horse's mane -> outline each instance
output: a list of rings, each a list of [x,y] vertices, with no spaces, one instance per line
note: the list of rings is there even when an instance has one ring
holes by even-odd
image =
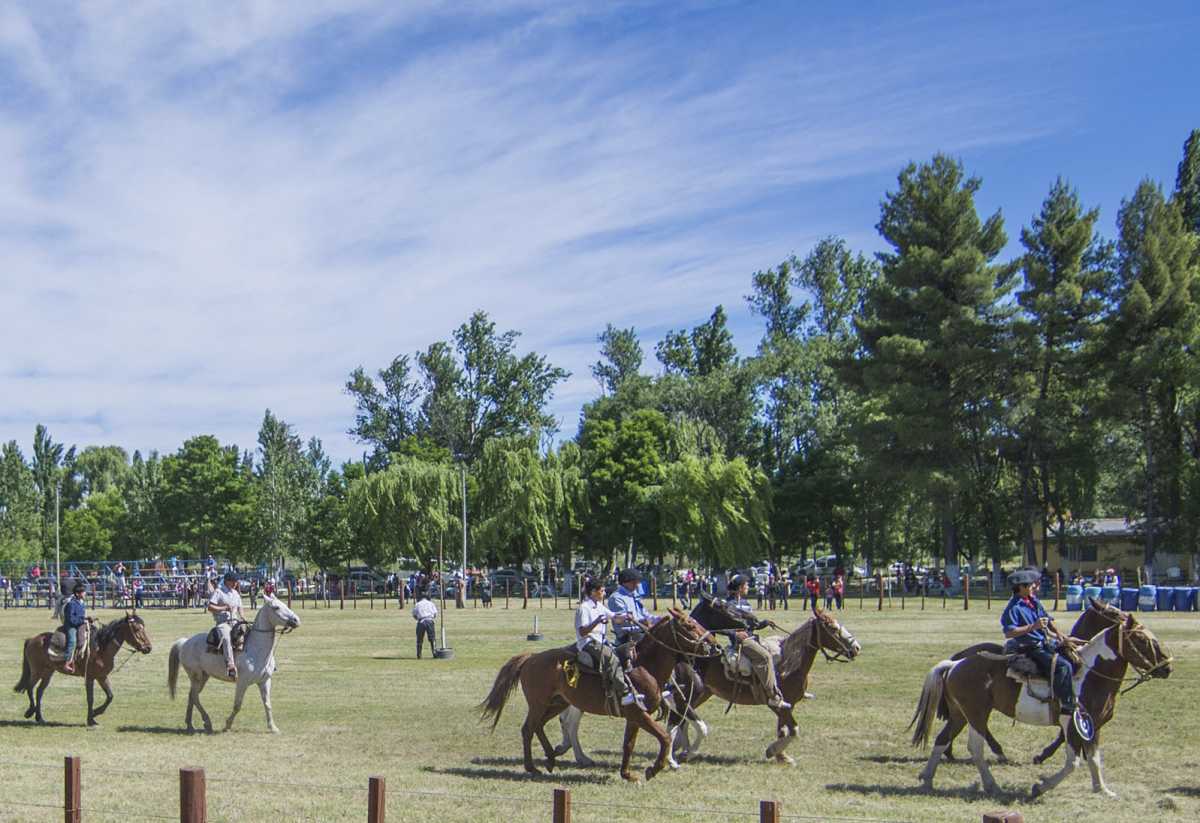
[[[824,622],[832,630],[832,619],[824,614],[817,614],[810,618],[798,628],[789,634],[780,644],[781,658],[779,668],[779,679],[785,678],[800,668],[807,654],[811,653],[815,655],[816,649],[820,645],[820,641],[813,636],[818,627],[818,621]]]
[[[127,618],[119,618],[104,624],[97,630],[95,639],[97,646],[103,646],[108,643],[116,632],[118,625]]]

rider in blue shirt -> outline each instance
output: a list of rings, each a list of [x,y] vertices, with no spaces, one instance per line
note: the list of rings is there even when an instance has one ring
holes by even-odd
[[[86,621],[86,606],[83,599],[85,588],[83,582],[75,582],[72,591],[72,596],[67,602],[64,608],[64,625],[66,638],[65,663],[64,670],[70,673],[74,673],[74,666],[73,657],[76,650],[78,638],[78,630]]]
[[[1052,620],[1034,594],[1034,588],[1041,577],[1037,569],[1019,569],[1008,577],[1014,594],[1003,611],[1000,622],[1006,639],[1006,650],[1020,652],[1033,660],[1040,673],[1051,682],[1055,695],[1060,702],[1061,713],[1066,716],[1076,716],[1077,710],[1073,681],[1074,669],[1071,660],[1060,651],[1060,635]],[[1078,716],[1075,721],[1078,728],[1082,725]]]
[[[626,615],[630,622],[614,623],[615,640],[618,644],[638,640],[644,632],[634,621],[651,624],[657,622],[658,618],[647,613],[637,592],[641,578],[640,573],[635,569],[630,568],[620,572],[618,579],[619,586],[609,598],[608,608],[615,615]]]

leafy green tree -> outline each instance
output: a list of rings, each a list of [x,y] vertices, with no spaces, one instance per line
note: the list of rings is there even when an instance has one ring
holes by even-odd
[[[62,533],[62,555],[64,559],[75,560],[105,559],[111,557],[116,549],[129,548],[114,542],[121,539],[123,523],[127,515],[124,499],[116,487],[91,493],[81,507],[69,510],[63,514]]]
[[[0,448],[0,562],[27,562],[38,556],[41,520],[38,489],[31,471],[16,441],[9,441]]]
[[[1119,228],[1116,309],[1109,321],[1105,352],[1111,368],[1110,380],[1112,408],[1140,434],[1143,488],[1135,507],[1144,515],[1145,563],[1151,575],[1160,535],[1169,537],[1183,511],[1183,482],[1186,472],[1183,442],[1184,424],[1179,411],[1195,373],[1196,348],[1200,338],[1200,237],[1189,230],[1176,203],[1166,201],[1157,184],[1143,180],[1132,198],[1123,202],[1118,219]]]
[[[318,440],[313,444],[320,455],[315,464],[306,453],[299,436],[295,434],[292,426],[273,415],[269,409],[265,412],[258,436],[258,460],[255,467],[258,531],[265,536],[266,549],[272,557],[283,557],[293,549],[298,539],[298,533],[306,519],[307,509],[319,485],[315,474],[321,470],[320,461],[325,460]]]
[[[411,458],[394,459],[388,467],[351,484],[348,497],[348,513],[350,525],[359,543],[363,559],[373,565],[382,565],[401,557],[413,557],[427,563],[438,556],[439,546],[459,523],[458,516],[461,503],[459,473],[452,465],[427,463]]]
[[[644,359],[644,353],[634,328],[618,329],[610,323],[596,339],[601,345],[600,358],[591,368],[592,375],[600,385],[602,393],[609,395],[615,395],[626,381],[638,375]]]
[[[1178,206],[1185,225],[1194,233],[1200,233],[1200,128],[1191,132],[1184,145],[1184,155],[1178,167],[1174,199]]]
[[[383,458],[389,453],[401,451],[405,442],[415,435],[421,393],[420,384],[413,379],[409,356],[402,355],[395,358],[390,365],[377,373],[378,382],[370,377],[361,366],[353,370],[344,390],[356,400],[355,426],[348,432],[360,442],[374,446],[377,454]]]
[[[114,445],[110,446],[90,446],[85,448],[75,457],[74,468],[79,477],[79,485],[83,497],[98,492],[104,492],[122,485],[126,479],[129,469],[129,456],[123,448]]]
[[[999,402],[993,391],[997,372],[1003,365],[1003,342],[1010,310],[1003,301],[1013,284],[1013,266],[992,263],[1007,241],[999,212],[981,221],[973,203],[981,181],[965,176],[961,163],[939,154],[928,164],[907,166],[898,177],[898,189],[885,195],[878,229],[892,250],[880,255],[881,276],[872,289],[857,323],[862,349],[846,372],[873,401],[859,433],[860,444],[886,476],[900,473],[921,486],[934,505],[942,536],[942,555],[948,565],[956,566],[962,549],[959,529],[969,477],[970,431],[986,428],[973,418],[997,415]]]
[[[138,450],[133,455],[129,471],[123,483],[122,491],[127,513],[121,525],[121,537],[116,542],[122,546],[128,546],[130,557],[149,557],[164,554],[167,544],[167,536],[162,517],[161,509],[166,489],[163,464],[157,452],[151,451],[145,459]]]
[[[60,489],[59,484],[66,480],[68,486],[70,476],[65,468],[74,462],[75,448],[65,449],[64,444],[54,442],[45,426],[38,424],[35,429],[31,466],[39,501],[41,542],[43,550],[49,551],[54,547],[56,520],[56,495]],[[63,489],[67,493],[60,494],[59,509],[70,508],[67,502],[70,497],[69,490]]]
[[[165,486],[159,509],[163,524],[170,539],[188,544],[200,554],[224,554],[236,560],[261,560],[268,556],[256,539],[254,489],[252,483],[252,461],[249,455],[242,456],[236,446],[222,447],[212,435],[201,435],[186,440],[177,453],[166,458],[163,467]]]
[[[361,464],[349,464],[355,472],[354,479],[335,470],[328,471],[323,479],[321,489],[312,505],[308,508],[303,526],[299,532],[298,553],[306,563],[311,563],[321,569],[343,568],[354,556],[356,551],[356,542],[349,515],[349,486],[352,479],[362,480]]]

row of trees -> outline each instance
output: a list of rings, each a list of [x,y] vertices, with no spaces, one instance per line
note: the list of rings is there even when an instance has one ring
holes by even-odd
[[[1121,205],[1111,239],[1101,232],[1101,217],[1062,179],[1052,184],[1040,211],[1019,233],[1022,254],[1002,261],[1008,239],[1002,214],[979,215],[974,201],[982,183],[945,155],[904,168],[883,201],[877,228],[888,249],[872,259],[834,237],[751,277],[747,302],[763,329],[754,353],[738,353],[722,306],[693,328],[669,331],[653,348],[658,368],[650,375],[636,330],[609,325],[599,336],[598,397],[584,406],[575,435],[565,438],[546,409],[566,373],[539,354],[518,352],[519,333],[500,330],[480,311],[451,335],[372,374],[358,367],[344,386],[357,407],[351,434],[369,449],[365,459],[333,469],[318,440],[304,444],[291,427],[267,411],[254,453],[196,436],[169,457],[127,455],[115,446],[64,449],[39,426],[29,461],[12,442],[0,453],[0,553],[34,555],[51,545],[55,489],[60,490],[66,544],[75,556],[162,554],[178,546],[248,559],[293,554],[327,567],[358,557],[374,564],[435,553],[439,542],[461,540],[458,521],[466,491],[473,559],[507,563],[533,556],[660,559],[671,555],[717,566],[823,550],[881,560],[933,556],[952,566],[965,559],[1045,561],[1035,550],[1052,532],[1069,541],[1072,523],[1089,516],[1125,516],[1142,523],[1148,565],[1159,551],[1195,551],[1200,533],[1200,135],[1189,136],[1172,194],[1145,180]]]

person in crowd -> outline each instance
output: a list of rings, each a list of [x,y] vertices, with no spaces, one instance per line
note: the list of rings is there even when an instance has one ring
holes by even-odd
[[[72,596],[67,602],[64,609],[64,628],[66,639],[65,659],[64,670],[69,673],[75,673],[74,658],[77,646],[79,629],[86,622],[86,605],[84,601],[84,593],[86,588],[81,581],[77,581],[73,587]]]
[[[416,631],[417,653],[417,658],[422,659],[423,641],[427,636],[431,653],[436,652],[435,637],[435,622],[439,612],[437,607],[430,598],[428,588],[420,589],[417,601],[412,610],[412,617],[417,623]]]
[[[1069,655],[1060,653],[1069,641],[1060,633],[1036,596],[1036,590],[1040,575],[1036,569],[1024,568],[1013,572],[1008,579],[1013,594],[1001,615],[1000,621],[1006,642],[1006,651],[1022,653],[1033,661],[1041,674],[1051,682],[1054,693],[1059,701],[1062,716],[1072,717],[1077,729],[1086,741],[1090,738],[1091,724],[1084,711],[1078,708],[1073,683],[1074,668]]]
[[[746,629],[726,633],[737,647],[740,653],[749,660],[757,682],[762,691],[768,706],[778,709],[788,709],[792,706],[785,701],[777,681],[772,655],[760,644],[754,632],[762,629],[769,625],[768,621],[758,621],[746,597],[749,590],[749,581],[745,576],[737,574],[729,582],[728,606],[745,621]]]
[[[805,587],[806,593],[806,601],[805,605],[806,609],[810,608],[814,610],[819,607],[819,601],[821,590],[820,582],[814,573],[809,573],[806,577]]]
[[[604,585],[599,578],[587,578],[583,585],[583,597],[575,615],[576,647],[578,651],[587,652],[604,682],[607,691],[611,694],[619,694],[620,704],[624,706],[636,704],[644,710],[643,695],[636,693],[613,648],[608,641],[607,632],[609,624],[627,623],[630,619],[628,614],[614,614],[604,603]]]
[[[233,650],[231,633],[235,620],[244,619],[242,615],[242,603],[237,575],[231,571],[224,573],[222,585],[214,590],[208,602],[207,609],[214,617],[221,642],[221,648],[224,653],[228,676],[237,679],[237,670]]]
[[[618,578],[618,587],[609,598],[608,609],[615,615],[625,615],[626,619],[614,623],[614,634],[618,644],[639,640],[644,633],[639,624],[653,625],[659,618],[649,614],[642,603],[639,591],[641,579],[641,574],[634,567],[620,571]]]
[[[842,610],[844,601],[845,582],[842,576],[836,574],[829,588],[838,610]]]
[[[132,581],[132,586],[134,602],[134,608],[141,608],[143,605],[144,582],[140,574],[135,574]]]

